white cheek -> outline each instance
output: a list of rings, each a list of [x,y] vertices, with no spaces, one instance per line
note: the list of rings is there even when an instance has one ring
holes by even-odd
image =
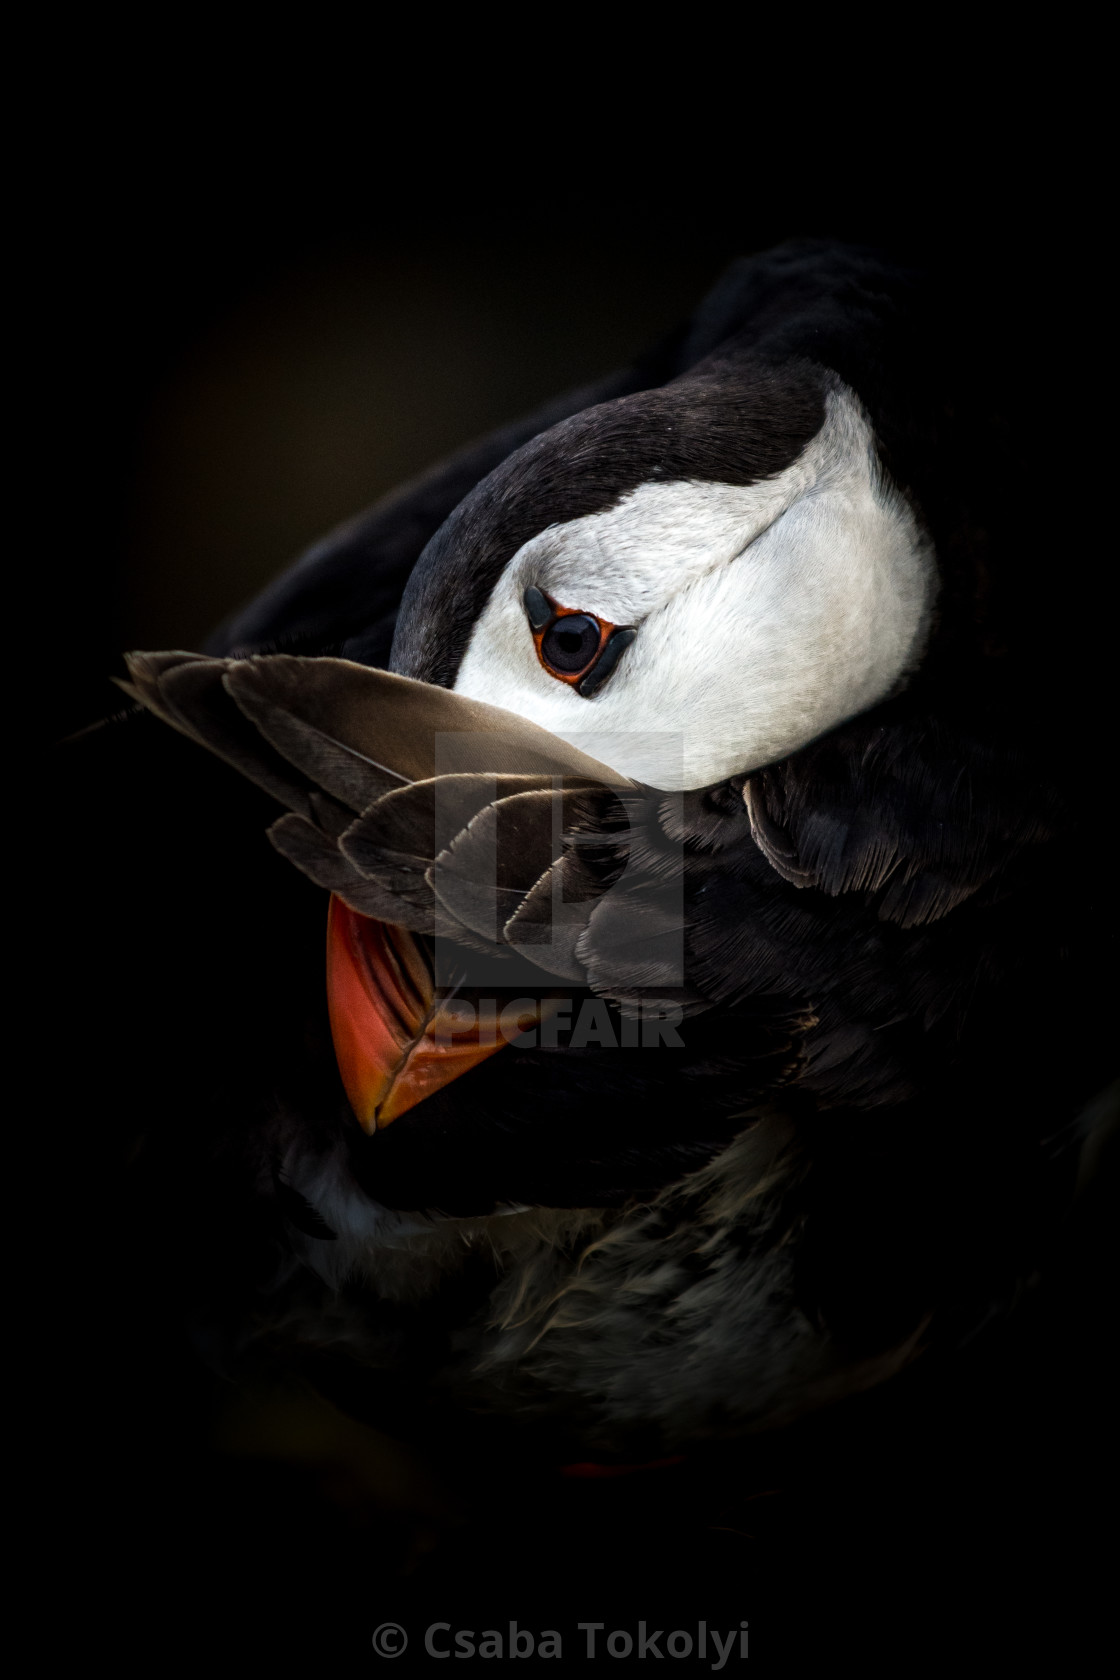
[[[629,695],[617,694],[632,716],[656,712],[663,727],[676,726],[683,735],[683,787],[700,786],[781,758],[884,696],[917,655],[928,618],[929,565],[910,518],[878,508],[872,500],[823,491],[797,504],[738,560],[683,592],[648,627],[660,633],[660,649],[635,662]]]
[[[869,430],[853,404],[832,398],[829,422],[788,474],[745,491],[726,486],[646,486],[611,513],[546,532],[513,558],[477,625],[455,685],[457,690],[528,717],[628,775],[668,790],[707,785],[786,755],[884,696],[921,652],[933,591],[933,561],[905,504],[876,485]],[[547,674],[537,659],[520,598],[525,585],[542,579],[558,600],[620,622],[638,622],[640,632],[601,694],[589,702]],[[677,520],[670,521],[671,497],[677,497]]]
[[[522,590],[532,582],[569,608],[589,608],[614,624],[640,624],[689,584],[730,563],[812,484],[812,475],[797,464],[773,480],[746,487],[689,482],[645,485],[624,499],[616,509],[546,531],[523,548],[507,569],[508,585]]]

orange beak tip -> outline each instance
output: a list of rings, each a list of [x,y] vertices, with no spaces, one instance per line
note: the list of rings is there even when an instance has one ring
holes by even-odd
[[[499,1050],[505,1042],[489,1019],[465,1026],[450,1000],[437,997],[429,963],[410,931],[364,917],[332,895],[328,917],[327,980],[329,1014],[338,1067],[352,1110],[370,1136]]]

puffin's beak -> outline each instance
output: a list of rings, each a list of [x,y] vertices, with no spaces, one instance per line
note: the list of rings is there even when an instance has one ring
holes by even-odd
[[[503,1047],[509,1039],[547,1013],[551,999],[543,999],[539,1010],[530,1011],[528,998],[517,1000],[523,1007],[517,1020],[507,1020],[510,1009],[499,1015],[497,999],[483,999],[478,1011],[453,993],[438,996],[430,965],[419,943],[406,929],[363,916],[332,895],[328,917],[327,972],[328,1003],[336,1057],[347,1096],[362,1127],[371,1135]]]

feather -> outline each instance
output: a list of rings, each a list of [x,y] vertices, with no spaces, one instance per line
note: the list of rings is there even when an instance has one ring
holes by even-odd
[[[435,860],[430,878],[438,897],[456,918],[478,933],[497,940],[530,891],[550,867],[559,847],[563,816],[563,796],[548,789],[539,789],[503,797],[482,810]],[[535,949],[530,946],[524,953],[532,958]]]
[[[135,653],[125,657],[132,682],[118,682],[118,686],[181,733],[210,750],[294,812],[311,817],[310,795],[314,784],[294,770],[284,757],[263,741],[251,723],[230,699],[223,685],[227,662],[178,652],[157,654]]]
[[[487,805],[508,795],[551,783],[551,778],[491,775],[479,772],[428,778],[387,793],[346,830],[344,850],[361,868],[376,868],[386,855],[415,860],[415,867],[425,871],[437,857]]]
[[[626,785],[625,778],[542,728],[507,711],[410,678],[335,659],[307,659],[279,655],[230,664],[226,684],[239,705],[284,753],[304,751],[303,736],[293,728],[293,721],[399,781],[427,780],[438,773],[563,774],[588,777],[610,785]]]
[[[432,934],[433,916],[430,896],[418,903],[402,894],[394,893],[359,870],[329,837],[313,824],[298,815],[290,814],[279,819],[268,830],[268,836],[275,849],[318,885],[335,894],[360,914],[408,927],[414,931]]]

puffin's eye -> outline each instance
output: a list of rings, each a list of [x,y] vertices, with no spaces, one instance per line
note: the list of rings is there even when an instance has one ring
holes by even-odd
[[[564,608],[533,585],[524,591],[523,601],[539,659],[550,675],[573,686],[582,698],[591,699],[607,680],[625,649],[636,637],[636,629],[619,627],[594,615]]]
[[[591,662],[599,650],[602,638],[601,626],[597,620],[582,614],[572,614],[554,619],[542,638],[540,650],[543,661],[558,672],[567,675],[582,672]]]

